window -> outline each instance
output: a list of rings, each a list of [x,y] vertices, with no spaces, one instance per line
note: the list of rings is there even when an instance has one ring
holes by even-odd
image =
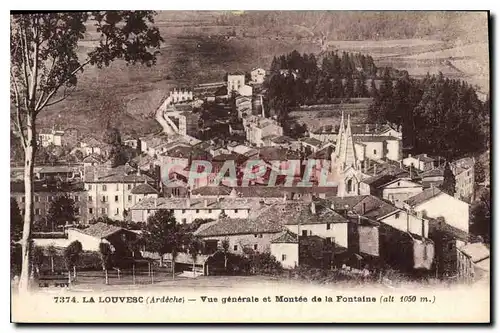
[[[235,252],[236,251],[238,250],[238,246],[236,245],[235,244],[233,248]]]
[[[399,187],[401,186],[399,181],[397,184],[398,188]]]
[[[302,236],[307,236],[307,230],[302,230]]]
[[[259,234],[259,238],[262,238],[264,236],[261,234]]]
[[[353,188],[352,190],[353,185],[352,187],[353,184],[352,179],[349,179],[347,182],[347,192],[352,192]]]
[[[225,212],[224,208],[223,210],[222,208],[221,213],[224,214]]]
[[[187,222],[186,218],[184,218],[181,220],[183,224],[186,224]]]
[[[118,202],[119,200],[118,196],[116,194],[115,196],[115,202]]]
[[[132,185],[130,184],[128,184],[127,187],[128,190],[131,190],[132,189]]]
[[[76,215],[80,215],[80,208],[77,207],[75,210]]]
[[[132,195],[128,195],[128,202],[131,202],[132,200]]]
[[[259,236],[256,234],[254,234],[254,237],[257,238]]]
[[[21,202],[24,203],[25,203],[25,197],[23,197],[25,196],[21,197]]]
[[[196,209],[196,213],[198,214],[199,213],[199,209]]]
[[[106,196],[102,196],[102,202],[107,202],[107,197]]]
[[[150,214],[150,210],[148,208],[147,213],[148,214]]]
[[[286,258],[286,254],[282,254],[282,261],[285,261],[287,257]]]
[[[39,196],[35,195],[35,202],[39,202]]]
[[[326,243],[329,244],[331,244],[332,240],[331,242],[331,237],[327,237],[326,239]]]
[[[89,202],[92,202],[93,201],[92,196],[89,196],[88,199]]]
[[[212,209],[209,209],[208,212],[209,214],[212,213]]]
[[[101,212],[102,214],[106,214],[106,208],[101,208]]]
[[[92,190],[92,184],[89,184],[88,186],[88,190]]]
[[[77,195],[74,196],[74,201],[77,202],[79,202],[79,196]]]
[[[238,209],[235,209],[234,212],[236,215],[238,213]]]
[[[400,218],[400,214],[398,211],[395,215],[395,219],[399,219]]]
[[[89,208],[89,210],[88,208],[89,214],[93,214],[93,208]]]
[[[449,250],[453,250],[454,245],[453,242],[449,242],[448,244],[448,248]]]
[[[115,215],[119,215],[119,208],[116,208],[116,210]]]
[[[181,212],[183,213],[181,214],[183,214],[187,211],[183,209]]]
[[[256,244],[254,244],[254,250],[257,250],[258,249],[258,245]]]
[[[37,208],[35,210],[35,215],[40,215],[40,210],[41,209]]]
[[[377,154],[377,150],[375,148],[373,151],[373,154]]]
[[[102,190],[105,191],[107,190],[107,186],[106,185],[102,185]]]
[[[329,230],[331,229],[331,224],[329,223],[326,224],[326,229]]]

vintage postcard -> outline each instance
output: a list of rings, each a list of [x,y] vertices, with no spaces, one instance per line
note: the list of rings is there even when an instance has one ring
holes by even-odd
[[[425,11],[226,11],[156,11],[10,12],[10,221],[11,321],[17,323],[316,323],[490,323],[490,247],[491,241],[489,12]]]

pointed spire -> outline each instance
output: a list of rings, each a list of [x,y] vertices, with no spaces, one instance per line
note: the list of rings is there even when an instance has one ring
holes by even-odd
[[[342,149],[344,136],[345,129],[344,118],[344,111],[342,110],[341,122],[340,123],[339,127],[339,131],[337,135],[335,147],[335,153],[337,157],[339,156]]]

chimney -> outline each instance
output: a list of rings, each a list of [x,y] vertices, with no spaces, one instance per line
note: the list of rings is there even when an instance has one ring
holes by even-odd
[[[310,206],[311,212],[311,213],[315,215],[316,213],[316,206],[314,201],[311,202],[311,208]]]
[[[377,166],[375,163],[373,167],[374,168],[373,171],[373,175],[376,175]]]

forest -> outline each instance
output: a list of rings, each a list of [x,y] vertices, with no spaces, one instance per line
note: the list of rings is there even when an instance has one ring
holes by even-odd
[[[373,101],[369,108],[367,121],[373,123],[389,123],[403,130],[403,145],[409,153],[425,153],[439,155],[451,159],[474,155],[488,149],[490,137],[490,104],[489,99],[485,102],[479,100],[474,87],[464,81],[446,78],[441,73],[432,76],[428,74],[422,79],[411,78],[406,71],[398,71],[391,68],[377,68],[369,55],[329,52],[322,57],[321,67],[315,55],[311,54],[300,55],[296,50],[288,54],[274,57],[271,66],[271,74],[264,84],[266,89],[266,98],[270,108],[274,110],[279,122],[286,128],[292,123],[288,115],[291,108],[299,105],[353,103],[353,98],[364,97],[371,97]],[[380,81],[379,88],[375,84],[375,79]]]

